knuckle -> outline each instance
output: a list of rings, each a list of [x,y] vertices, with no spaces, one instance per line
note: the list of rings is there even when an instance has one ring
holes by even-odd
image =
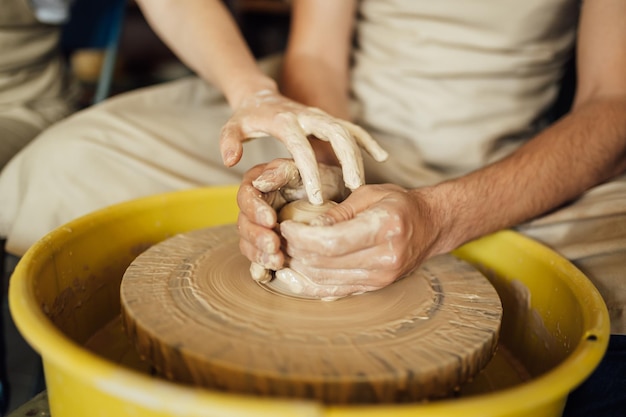
[[[275,114],[274,119],[276,122],[292,124],[296,122],[297,120],[297,116],[291,112],[283,111],[282,111]]]
[[[342,246],[339,240],[334,238],[327,238],[322,243],[320,255],[324,256],[331,257],[337,254],[342,247]]]

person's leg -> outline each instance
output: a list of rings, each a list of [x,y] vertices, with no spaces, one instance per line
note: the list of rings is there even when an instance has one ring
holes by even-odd
[[[614,181],[595,188],[573,204],[519,228],[521,232],[551,247],[572,261],[593,283],[603,297],[610,315],[612,335],[606,355],[592,375],[569,395],[563,417],[589,416],[602,417],[623,416],[626,409],[626,177],[622,177]]]
[[[35,126],[22,121],[0,115],[0,171],[10,160],[14,156],[34,138],[39,133],[41,129]]]
[[[0,236],[7,237],[7,252],[20,255],[47,232],[79,216],[109,205],[151,194],[215,184],[238,184],[243,172],[255,164],[288,155],[282,144],[271,138],[255,140],[245,144],[243,160],[234,168],[224,168],[219,151],[219,131],[231,112],[221,94],[196,77],[189,78],[117,96],[101,104],[79,112],[46,130],[11,161],[0,175]]]

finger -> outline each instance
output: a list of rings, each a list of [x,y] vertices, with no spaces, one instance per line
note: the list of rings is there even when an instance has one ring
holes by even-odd
[[[226,123],[222,128],[220,134],[220,151],[224,165],[228,167],[232,167],[240,161],[243,153],[243,147],[242,142],[244,141],[244,137],[243,133],[239,127],[232,123]]]
[[[362,156],[359,148],[356,142],[348,130],[347,130],[338,122],[329,122],[328,116],[318,115],[303,114],[298,116],[298,120],[305,131],[319,139],[328,141],[341,165],[345,184],[349,188],[353,190],[364,184],[364,174]]]
[[[379,204],[379,201],[385,197],[388,193],[381,194],[374,191],[379,187],[375,185],[369,185],[355,190],[351,193],[339,204],[328,210],[309,224],[312,226],[328,226],[347,221],[356,217],[358,213],[365,212],[375,204]]]
[[[326,256],[314,253],[305,249],[296,248],[291,245],[286,245],[286,250],[288,257],[292,260],[292,264],[304,265],[308,268],[313,268],[333,270],[349,269],[374,270],[399,270],[399,267],[402,263],[402,259],[393,252],[387,244],[364,248],[364,249],[357,252],[335,256]]]
[[[273,277],[271,270],[265,269],[262,265],[252,262],[250,266],[250,273],[252,278],[256,281],[263,283],[268,283]]]
[[[300,174],[296,165],[292,160],[284,159],[277,159],[268,163],[263,171],[252,183],[254,187],[263,192],[276,191],[284,187],[298,187],[302,184]]]
[[[368,270],[360,268],[340,268],[336,269],[322,268],[315,268],[301,263],[296,260],[290,259],[289,268],[300,273],[301,275],[306,277],[311,283],[317,286],[323,286],[327,287],[338,286],[351,286],[366,289],[369,291],[381,288],[394,281],[395,277],[391,272],[383,270],[375,270],[377,269]]]
[[[276,211],[280,210],[287,202],[308,198],[303,187],[299,172],[292,159],[276,159],[267,164],[262,172],[252,183],[255,189],[262,191],[265,201]]]
[[[365,287],[354,285],[339,285],[321,286],[314,283],[306,276],[291,268],[283,268],[275,272],[276,285],[280,285],[286,290],[292,293],[306,297],[315,298],[320,298],[324,300],[332,300],[359,293],[369,291],[369,287]]]
[[[281,269],[284,264],[284,256],[281,252],[275,253],[267,253],[259,250],[258,248],[247,241],[243,239],[239,241],[239,247],[242,254],[249,260],[261,266],[266,269],[275,270]]]
[[[359,126],[348,121],[340,120],[339,122],[347,129],[361,147],[378,162],[383,162],[388,158],[388,154],[366,130]]]
[[[260,226],[250,220],[247,216],[240,213],[237,224],[240,238],[249,242],[261,251],[268,253],[276,253],[280,251],[281,242],[279,236],[273,229]]]
[[[281,234],[287,241],[289,245],[297,249],[305,250],[325,256],[337,256],[355,252],[387,242],[402,231],[400,227],[396,227],[396,222],[385,224],[390,218],[390,214],[386,210],[372,209],[361,213],[353,219],[330,226],[313,226],[291,221],[282,222],[280,230]]]
[[[286,128],[286,134],[275,135],[285,146],[292,156],[298,169],[309,200],[312,204],[319,205],[323,202],[321,190],[321,182],[316,159],[313,149],[305,134],[294,115],[284,113],[276,116],[281,118]]]
[[[267,228],[273,228],[277,222],[277,215],[275,210],[271,205],[272,201],[265,201],[268,197],[259,191],[249,183],[242,183],[237,194],[237,203],[240,210],[240,214],[252,219],[258,224]]]

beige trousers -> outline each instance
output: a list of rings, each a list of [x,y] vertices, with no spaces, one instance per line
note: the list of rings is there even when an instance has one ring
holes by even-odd
[[[7,251],[20,255],[47,232],[79,216],[112,204],[152,194],[213,184],[238,184],[243,172],[255,164],[288,155],[280,143],[271,138],[262,138],[244,144],[244,159],[234,168],[224,168],[218,149],[219,130],[231,112],[220,93],[195,76],[121,95],[72,116],[48,129],[11,161],[0,177],[0,236],[7,237]],[[588,275],[603,295],[610,310],[613,333],[626,333],[626,178],[622,178],[598,187],[573,204],[539,220],[520,226],[520,231],[547,244],[571,260]],[[375,176],[369,180],[394,182],[407,186],[420,185],[443,178],[416,163],[415,155],[408,151],[411,145],[381,135],[378,139],[391,155],[390,160],[380,165],[366,159],[366,171]]]

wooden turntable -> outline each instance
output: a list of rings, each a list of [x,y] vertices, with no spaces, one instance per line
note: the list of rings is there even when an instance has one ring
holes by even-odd
[[[278,293],[269,286],[254,281],[249,274],[250,262],[239,252],[236,225],[225,225],[181,234],[155,245],[139,256],[126,271],[121,284],[122,315],[125,329],[139,353],[154,366],[158,374],[169,379],[219,390],[289,398],[309,398],[332,404],[407,402],[448,396],[482,369],[492,357],[496,348],[502,313],[501,303],[495,290],[484,276],[468,264],[450,255],[439,256],[428,261],[415,272],[382,290],[332,301],[301,299]]]

